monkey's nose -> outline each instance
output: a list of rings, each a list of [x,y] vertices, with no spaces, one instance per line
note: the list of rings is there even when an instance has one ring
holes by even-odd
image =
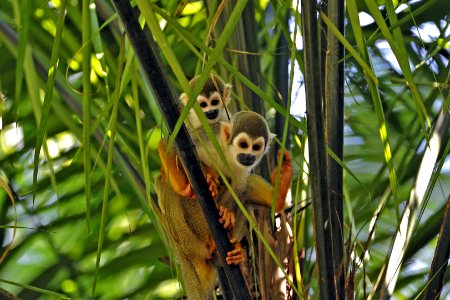
[[[207,119],[212,120],[216,118],[217,118],[219,111],[218,109],[213,109],[215,110],[210,110],[205,112],[205,117],[206,115]]]
[[[250,154],[240,153],[239,155],[238,153],[237,159],[241,164],[248,167],[249,166],[253,165],[256,159],[256,156],[252,154]]]

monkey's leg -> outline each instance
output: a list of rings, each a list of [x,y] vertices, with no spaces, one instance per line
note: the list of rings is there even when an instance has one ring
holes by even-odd
[[[284,153],[284,158],[281,169],[280,179],[278,185],[278,190],[274,192],[274,187],[260,176],[254,174],[250,174],[247,179],[247,185],[245,189],[245,198],[251,203],[268,207],[272,207],[272,203],[275,192],[277,201],[276,206],[276,211],[281,211],[283,208],[285,198],[291,184],[293,174],[292,169],[292,162],[288,153]],[[272,171],[272,181],[275,186],[277,170]]]
[[[277,198],[276,209],[278,212],[283,209],[285,198],[290,187],[293,175],[292,162],[289,153],[286,151],[283,155],[283,162],[281,166],[281,170],[278,188],[278,190],[274,192],[274,187],[277,174],[277,168],[271,174],[273,186],[261,177],[255,174],[250,174],[247,180],[247,185],[245,191],[245,196],[250,203],[264,206],[271,207],[274,195],[276,192],[276,200]]]
[[[248,201],[253,204],[264,206],[270,208],[272,205],[274,189],[273,186],[260,176],[255,174],[249,174],[247,181],[247,185],[245,189],[245,196]]]
[[[207,261],[208,262],[194,262],[195,268],[195,270],[200,281],[201,288],[203,292],[203,299],[209,299],[211,298],[211,294],[214,288],[214,286],[217,280],[217,272],[216,268],[212,263]]]
[[[162,166],[162,170],[168,178],[171,185],[174,191],[179,195],[190,198],[195,198],[195,195],[183,167],[177,158],[175,151],[172,150],[168,152],[166,150],[166,140],[161,140],[158,146],[158,151],[160,158]]]
[[[197,257],[192,257],[184,255],[179,256],[180,269],[184,284],[187,299],[199,300],[206,299],[210,299],[211,295],[216,279],[216,270],[209,260],[202,260]]]

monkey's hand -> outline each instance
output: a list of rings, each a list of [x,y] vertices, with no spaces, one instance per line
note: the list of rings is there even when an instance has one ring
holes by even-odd
[[[234,238],[229,241],[233,244],[234,248],[235,249],[227,253],[226,261],[230,266],[231,264],[238,265],[243,262],[244,262],[244,257],[243,250],[240,243],[236,241],[236,238]]]
[[[180,195],[187,198],[195,199],[196,197],[196,196],[190,183],[188,182],[186,186],[182,190],[181,188],[177,191],[176,192]]]
[[[220,179],[215,170],[210,167],[203,165],[204,167],[204,171],[206,180],[209,186],[209,189],[214,199],[218,194],[219,193]]]
[[[277,205],[276,210],[280,212],[283,208],[285,203],[285,199],[288,191],[291,185],[293,174],[292,162],[291,157],[288,151],[286,149],[283,154],[280,149],[278,153],[278,162],[282,160],[280,176],[278,187]],[[276,178],[278,174],[278,167],[272,172],[271,177],[272,185],[275,186],[276,182]]]
[[[235,224],[235,214],[226,208],[221,205],[219,207],[219,213],[220,217],[219,221],[222,225],[223,223],[224,228],[230,231],[234,228]]]

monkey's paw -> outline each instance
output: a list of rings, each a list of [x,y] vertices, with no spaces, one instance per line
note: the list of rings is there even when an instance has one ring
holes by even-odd
[[[206,180],[209,186],[209,189],[214,199],[217,196],[219,188],[220,182],[220,178],[219,178],[214,170],[210,168],[207,168],[205,172],[205,174]]]
[[[238,242],[236,242],[236,238],[234,238],[229,241],[234,244],[234,250],[231,251],[227,253],[226,261],[228,265],[235,264],[233,265],[238,265],[243,262],[244,262],[244,255],[243,250],[240,243]]]
[[[234,213],[230,211],[226,208],[221,205],[219,207],[219,213],[220,217],[219,222],[225,226],[223,227],[229,231],[233,229],[235,225],[235,217]]]

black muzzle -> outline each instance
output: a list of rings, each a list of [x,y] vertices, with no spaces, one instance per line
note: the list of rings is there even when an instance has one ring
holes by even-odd
[[[216,119],[218,115],[219,111],[218,109],[213,109],[215,110],[210,110],[206,112],[205,113],[205,117],[206,115],[207,119],[212,120]]]
[[[240,153],[239,155],[238,153],[237,159],[239,162],[241,164],[248,167],[249,166],[253,165],[256,159],[256,156],[252,154],[248,154]]]

